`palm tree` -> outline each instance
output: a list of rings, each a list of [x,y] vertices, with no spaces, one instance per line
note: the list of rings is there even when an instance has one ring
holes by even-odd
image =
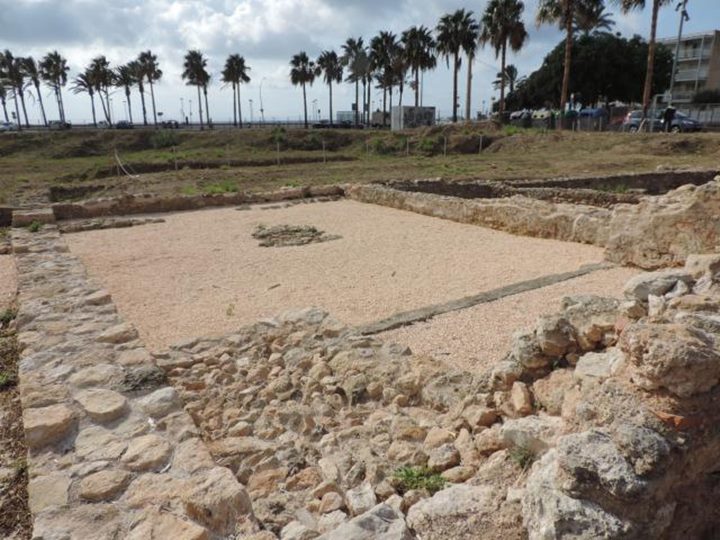
[[[612,17],[613,13],[607,13],[603,4],[592,2],[588,4],[584,2],[580,2],[577,6],[573,23],[573,28],[575,33],[582,33],[586,36],[595,31],[602,30],[611,31],[616,24]]]
[[[341,61],[336,52],[332,50],[326,50],[321,53],[316,63],[319,71],[318,75],[322,74],[325,81],[329,88],[329,114],[330,125],[333,125],[333,99],[332,86],[333,82],[338,83],[342,82],[343,72],[343,66]]]
[[[232,84],[233,90],[233,99],[234,125],[237,126],[239,117],[239,128],[243,127],[240,92],[240,87],[242,83],[247,83],[251,80],[247,73],[251,69],[246,65],[244,57],[237,54],[232,54],[227,58],[225,67],[222,73],[222,81],[226,83]]]
[[[154,124],[157,126],[157,116],[155,99],[154,94],[154,82],[158,81],[162,78],[163,72],[159,69],[159,65],[157,61],[157,56],[152,53],[152,51],[148,50],[140,54],[138,60],[142,73],[149,83],[151,94],[151,98],[153,109]]]
[[[399,54],[400,46],[394,33],[382,31],[370,41],[370,76],[375,75],[379,84],[379,87],[383,89],[383,126],[386,126],[387,104],[387,94],[390,93],[390,107],[392,107],[392,88],[397,79],[396,72],[395,59]]]
[[[440,20],[436,28],[437,38],[437,49],[440,54],[445,57],[448,64],[453,58],[453,122],[457,122],[458,98],[458,74],[461,63],[461,53],[466,52],[470,60],[473,58],[479,33],[479,26],[472,16],[472,12],[459,9],[453,13],[444,15]],[[470,67],[468,71],[469,87],[471,79]]]
[[[62,95],[62,87],[67,84],[67,76],[69,69],[67,65],[67,60],[60,55],[56,50],[45,55],[39,64],[41,79],[53,89],[58,106],[58,110],[61,121],[65,122],[66,120]]]
[[[127,64],[127,66],[131,72],[136,82],[141,99],[142,112],[143,116],[143,122],[146,127],[148,125],[147,114],[144,91],[144,80],[145,76],[144,67],[139,60],[133,60]]]
[[[93,81],[93,75],[89,67],[84,72],[77,75],[74,80],[70,90],[75,94],[87,93],[91,100],[93,124],[96,128],[97,126],[96,112],[94,103],[95,87]]]
[[[499,110],[501,115],[505,109],[505,89],[508,72],[506,65],[506,57],[508,44],[513,52],[518,52],[529,38],[522,19],[522,15],[524,8],[523,2],[519,0],[490,0],[482,17],[481,22],[483,27],[481,38],[483,44],[490,43],[495,50],[496,57],[501,56],[501,76]],[[518,73],[515,69],[515,78]],[[514,82],[510,89],[514,88]]]
[[[12,88],[15,103],[17,122],[19,127],[21,123],[20,108],[18,104],[18,96],[20,99],[20,103],[24,116],[25,122],[25,126],[29,128],[29,124],[24,97],[24,93],[28,85],[25,80],[24,63],[24,59],[19,57],[14,57],[10,50],[6,50],[0,56],[0,63],[3,77]]]
[[[5,122],[9,122],[9,120],[6,101],[7,97],[7,89],[5,85],[6,83],[0,75],[0,102],[2,106],[4,114]]]
[[[572,57],[573,35],[573,23],[576,6],[578,0],[540,0],[536,17],[536,21],[538,25],[545,24],[557,24],[560,29],[564,29],[566,33],[563,78],[560,100],[560,105],[561,115],[565,112],[569,89],[570,67]],[[558,125],[561,127],[562,123]]]
[[[436,43],[429,29],[424,26],[414,26],[402,33],[401,42],[403,42],[406,61],[413,74],[413,88],[415,92],[415,107],[419,107],[420,83],[420,73],[435,68],[437,63],[435,52]]]
[[[47,126],[47,120],[41,93],[40,82],[40,72],[37,64],[33,57],[26,57],[23,61],[23,69],[26,76],[28,77],[35,88],[38,98],[41,110],[43,125]]]
[[[290,74],[291,83],[295,86],[302,85],[304,106],[304,125],[307,130],[308,127],[307,106],[306,85],[312,85],[315,79],[318,74],[318,70],[314,62],[310,60],[305,51],[301,52],[293,56],[290,62],[291,69]]]
[[[110,87],[114,86],[115,78],[115,74],[111,68],[109,63],[105,56],[101,55],[92,59],[89,68],[94,89],[100,99],[105,118],[109,125],[113,124],[112,119],[109,94]]]
[[[198,101],[200,124],[200,129],[203,130],[203,116],[201,96],[201,88],[203,89],[206,101],[206,114],[208,121],[208,126],[210,122],[207,107],[207,86],[210,80],[210,74],[206,71],[207,61],[199,50],[189,50],[185,56],[184,61],[184,70],[182,74],[182,79],[186,80],[186,84],[192,86],[196,86],[198,94]]]
[[[123,88],[126,98],[130,123],[133,123],[131,100],[131,89],[137,82],[134,67],[128,64],[120,66],[116,69],[114,79],[115,86],[119,88]]]
[[[656,38],[658,15],[660,8],[670,3],[672,0],[648,0],[652,2],[651,27],[650,38],[648,44],[648,50],[646,76],[644,84],[643,99],[643,113],[645,117],[651,100],[652,87],[654,72],[654,67],[656,44]],[[625,14],[634,9],[644,9],[646,5],[646,0],[615,0],[620,6],[623,13]]]
[[[348,38],[343,47],[342,64],[348,67],[348,76],[346,81],[355,84],[355,126],[359,124],[360,105],[359,102],[359,88],[361,81],[363,86],[363,101],[366,106],[366,80],[365,76],[369,65],[369,59],[363,41],[362,36],[358,38]]]
[[[509,93],[513,93],[517,83],[524,78],[518,79],[518,71],[516,67],[512,64],[508,64],[504,69],[505,77],[503,81],[502,72],[498,72],[496,76],[497,77],[493,84],[494,89],[499,90],[504,83],[509,89]]]

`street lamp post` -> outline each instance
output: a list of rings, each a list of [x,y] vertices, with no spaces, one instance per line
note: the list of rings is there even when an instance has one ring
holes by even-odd
[[[251,127],[252,127],[254,120],[253,101],[253,99],[249,99],[250,113],[250,123]]]
[[[264,113],[263,99],[262,94],[262,90],[263,82],[264,82],[266,78],[264,76],[261,80],[259,88],[260,111],[261,117],[261,121],[264,125],[265,120]]]
[[[676,78],[676,73],[680,51],[680,46],[684,22],[689,20],[689,16],[687,10],[687,4],[688,0],[681,0],[676,7],[676,11],[680,12],[680,16],[678,36],[675,51],[670,84],[669,99],[669,106],[672,106],[674,86]]]

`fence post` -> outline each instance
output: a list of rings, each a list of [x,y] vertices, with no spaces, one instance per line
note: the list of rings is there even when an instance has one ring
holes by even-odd
[[[444,157],[448,156],[447,155],[447,136],[444,136]]]
[[[326,163],[326,145],[324,140],[324,138],[322,142],[323,158],[323,163]]]
[[[482,153],[483,147],[483,143],[484,137],[482,134],[480,137],[479,150],[478,152],[479,154]]]
[[[172,149],[174,164],[175,171],[178,171],[178,167],[176,151],[176,147],[174,146],[173,145]]]
[[[280,142],[278,141],[276,141],[276,159],[277,165],[280,165]]]

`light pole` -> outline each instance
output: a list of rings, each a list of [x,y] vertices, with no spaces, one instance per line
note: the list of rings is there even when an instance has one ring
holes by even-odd
[[[312,103],[313,111],[313,118],[316,120],[314,121],[319,121],[319,119],[316,115],[317,107],[317,99],[313,99]]]
[[[184,104],[184,98],[181,97],[180,100],[180,109],[181,123],[185,123],[186,117],[185,119]]]
[[[188,100],[189,104],[189,111],[190,121],[190,125],[192,125],[193,121],[193,115],[192,104],[192,100],[190,99]]]
[[[252,127],[252,125],[254,121],[253,102],[253,99],[249,99],[250,113],[250,123]]]
[[[263,82],[264,82],[266,78],[264,76],[261,80],[259,88],[260,111],[261,117],[261,121],[264,125],[265,120],[264,113],[263,99],[262,94],[262,90]]]
[[[687,10],[687,4],[688,0],[681,0],[676,7],[676,11],[680,12],[680,16],[678,36],[673,63],[670,85],[669,98],[669,106],[672,106],[674,86],[676,77],[676,73],[680,51],[680,46],[684,22],[689,20],[689,16]]]

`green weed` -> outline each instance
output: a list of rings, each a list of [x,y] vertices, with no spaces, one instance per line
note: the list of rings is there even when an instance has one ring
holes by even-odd
[[[514,446],[509,450],[509,454],[510,458],[518,464],[523,470],[527,470],[537,458],[536,454],[531,450],[525,447],[521,446]]]
[[[29,232],[34,233],[39,232],[42,228],[43,226],[41,222],[37,221],[33,221],[33,222],[29,224],[27,228],[28,228]]]
[[[424,467],[413,467],[405,466],[395,470],[394,477],[398,484],[398,488],[401,494],[408,491],[418,489],[424,489],[433,494],[443,489],[447,482],[440,474],[435,473]]]

